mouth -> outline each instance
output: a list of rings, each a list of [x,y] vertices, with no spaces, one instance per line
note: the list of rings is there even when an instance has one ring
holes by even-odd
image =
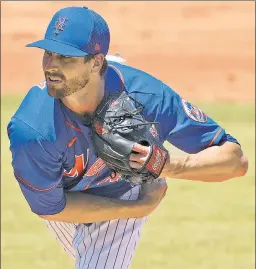
[[[53,84],[57,84],[62,82],[62,80],[60,78],[54,77],[49,76],[47,79],[47,83]]]

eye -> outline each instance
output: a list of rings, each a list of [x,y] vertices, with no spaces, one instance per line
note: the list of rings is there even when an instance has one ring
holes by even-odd
[[[45,54],[49,56],[53,53],[52,52],[47,50],[45,50]]]
[[[64,58],[65,59],[71,58],[71,56],[60,55],[60,58]]]

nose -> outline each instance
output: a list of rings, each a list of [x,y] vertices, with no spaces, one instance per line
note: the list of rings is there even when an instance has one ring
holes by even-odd
[[[50,55],[45,55],[44,58],[43,62],[44,70],[47,71],[56,71],[58,70],[60,66],[59,59],[59,55],[55,53],[51,53]]]

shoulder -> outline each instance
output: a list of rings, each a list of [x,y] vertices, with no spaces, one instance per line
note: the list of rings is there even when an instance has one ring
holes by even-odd
[[[13,116],[8,125],[8,134],[10,139],[12,143],[17,144],[25,144],[32,141],[37,142],[42,140],[47,141],[53,145],[63,130],[62,126],[64,122],[63,116],[60,107],[59,101],[49,96],[44,82],[40,84],[33,86],[28,92],[22,101],[19,107]]]
[[[17,118],[13,117],[9,123],[7,127],[7,131],[10,142],[10,149],[13,153],[13,157],[15,157],[15,154],[25,154],[25,152],[32,157],[33,156],[37,158],[43,158],[43,155],[51,155],[55,159],[61,159],[62,154],[61,149],[56,147],[56,144],[44,137],[39,133],[21,120]]]
[[[156,115],[160,113],[160,114],[167,110],[172,110],[178,103],[180,98],[178,94],[169,86],[160,80],[153,76],[141,70],[134,68],[130,66],[113,62],[110,62],[108,72],[111,81],[114,82],[115,87],[119,87],[120,91],[120,81],[122,81],[124,90],[129,94],[136,100],[144,105],[144,116],[149,120],[153,120]],[[119,83],[117,77],[119,77]]]
[[[117,75],[123,83],[126,91],[130,93],[142,94],[146,97],[147,95],[150,96],[162,98],[165,94],[176,96],[176,92],[169,86],[157,78],[150,74],[142,70],[126,65],[114,62],[109,62],[108,77],[113,81],[117,81]]]
[[[11,142],[11,147],[18,147],[22,145],[26,145],[30,142],[40,141],[41,139],[41,135],[37,133],[34,129],[27,125],[26,123],[15,117],[13,117],[8,124],[7,128],[8,136]]]

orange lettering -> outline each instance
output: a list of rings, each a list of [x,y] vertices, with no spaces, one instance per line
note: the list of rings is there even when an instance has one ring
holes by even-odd
[[[102,159],[100,158],[98,158],[95,162],[90,168],[88,172],[87,172],[85,176],[93,176],[99,174],[100,171],[103,170],[103,169],[106,165]]]
[[[120,174],[118,174],[116,173],[114,177],[111,177],[110,182],[117,182],[120,178]]]
[[[84,154],[78,155],[80,156],[75,155],[75,164],[73,168],[68,172],[65,170],[64,171],[64,175],[70,177],[72,177],[73,178],[78,176],[81,175],[88,163],[88,158],[89,152],[87,152],[87,161],[85,165],[84,160]]]
[[[101,181],[98,183],[96,184],[99,185],[109,182],[114,183],[112,182],[117,182],[121,177],[120,178],[120,174],[117,174],[113,177],[109,176],[105,178]]]

